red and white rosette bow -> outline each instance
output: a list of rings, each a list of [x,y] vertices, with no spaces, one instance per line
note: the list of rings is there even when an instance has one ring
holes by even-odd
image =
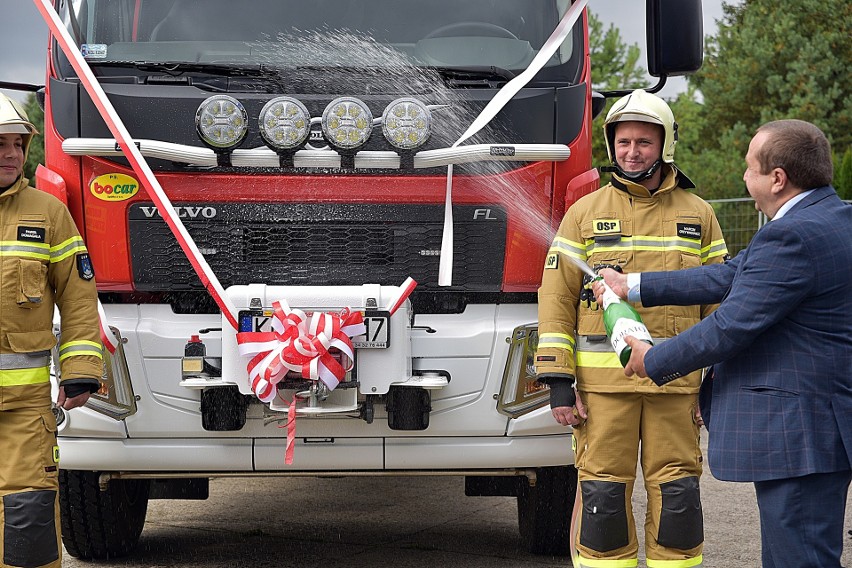
[[[247,366],[251,389],[261,401],[268,403],[275,398],[277,391],[276,385],[284,378],[288,371],[298,372],[305,379],[320,380],[330,389],[334,389],[353,366],[354,352],[350,338],[366,334],[362,313],[346,308],[337,313],[315,312],[309,317],[300,309],[291,309],[284,299],[273,303],[272,330],[268,332],[241,332],[236,335],[240,355],[249,359]],[[341,354],[340,361],[329,351],[335,347]]]

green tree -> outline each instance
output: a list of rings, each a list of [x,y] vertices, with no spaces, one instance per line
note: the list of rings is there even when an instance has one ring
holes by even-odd
[[[30,144],[26,162],[24,169],[24,176],[30,179],[32,185],[34,182],[34,177],[37,166],[44,163],[44,146],[43,137],[41,134],[33,137],[32,141]],[[24,104],[24,108],[30,121],[35,125],[40,134],[44,132],[44,113],[37,101],[35,94],[31,93],[27,97]]]
[[[645,69],[638,63],[642,52],[637,44],[627,45],[622,38],[620,32],[612,24],[604,31],[603,24],[590,9],[588,16],[589,38],[593,88],[598,91],[634,88],[644,83]],[[602,128],[607,111],[614,101],[609,99],[606,107],[593,122],[593,166],[609,164]]]
[[[835,154],[834,165],[834,179],[833,184],[839,195],[842,199],[848,200],[852,200],[852,148],[847,148],[843,154]]]
[[[689,170],[700,187],[709,188],[703,197],[740,197],[743,191],[741,178],[743,159],[750,137],[758,126],[766,121],[784,118],[797,118],[813,122],[825,131],[835,151],[842,156],[852,144],[852,95],[849,88],[848,70],[852,65],[852,39],[848,31],[852,16],[852,4],[846,0],[801,0],[792,4],[773,0],[744,0],[737,5],[723,4],[724,15],[718,26],[718,34],[707,39],[704,66],[690,81],[703,95],[701,118],[696,124],[702,129],[692,150],[693,160],[700,156],[700,166]]]

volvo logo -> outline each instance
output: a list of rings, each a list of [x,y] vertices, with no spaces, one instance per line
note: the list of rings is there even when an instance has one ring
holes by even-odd
[[[175,209],[179,218],[186,219],[199,219],[197,218],[211,219],[215,218],[218,214],[217,208],[210,206],[178,206],[173,208]],[[152,218],[159,213],[156,207],[152,206],[141,206],[140,209],[147,218]]]

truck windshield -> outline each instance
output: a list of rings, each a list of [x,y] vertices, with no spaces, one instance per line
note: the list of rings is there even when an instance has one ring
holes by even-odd
[[[516,73],[526,69],[570,5],[570,0],[135,0],[72,0],[62,3],[60,15],[89,63],[94,67],[164,63],[191,64],[198,68],[250,66],[260,64],[278,67],[389,66],[402,60],[412,65],[448,69],[496,68]],[[580,50],[577,37],[579,25],[547,64],[546,70],[555,80],[574,81],[579,76]],[[71,72],[67,65],[59,65],[65,71]]]

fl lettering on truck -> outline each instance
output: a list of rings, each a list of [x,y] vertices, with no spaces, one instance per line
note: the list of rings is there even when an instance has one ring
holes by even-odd
[[[593,91],[585,0],[425,0],[409,11],[391,0],[261,0],[236,6],[225,0],[91,0],[80,2],[33,0],[49,26],[46,85],[0,84],[37,91],[45,112],[45,163],[37,172],[36,185],[66,202],[87,245],[99,292],[106,360],[101,390],[82,408],[60,416],[62,533],[70,555],[97,559],[132,554],[144,526],[149,499],[206,498],[210,477],[377,474],[465,476],[465,494],[516,496],[521,543],[534,554],[566,554],[576,481],[570,431],[551,420],[548,389],[535,381],[532,361],[537,343],[536,294],[543,270],[559,265],[546,251],[565,210],[600,184],[591,159],[592,120],[618,92]],[[696,71],[703,60],[700,0],[646,0],[649,70],[660,89],[667,77]]]

